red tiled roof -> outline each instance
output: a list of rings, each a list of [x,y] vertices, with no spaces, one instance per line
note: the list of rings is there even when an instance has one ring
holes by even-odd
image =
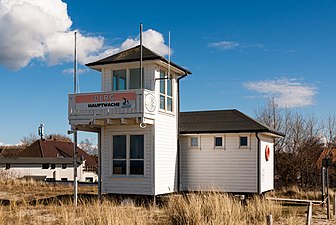
[[[73,158],[74,144],[71,142],[55,140],[37,140],[32,144],[22,151],[22,152],[17,155],[19,157],[34,157],[51,158],[56,157],[69,158]],[[82,157],[86,160],[85,165],[88,166],[97,167],[97,162],[89,155],[84,151],[78,147],[77,146],[78,158]]]
[[[333,162],[336,162],[336,148],[325,148],[320,155],[319,160],[318,158],[317,165],[318,167],[322,167],[322,160],[327,157],[332,159]]]

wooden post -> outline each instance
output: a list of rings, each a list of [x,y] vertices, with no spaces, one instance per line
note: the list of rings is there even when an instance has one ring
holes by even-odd
[[[312,223],[312,202],[309,202],[307,212],[307,221],[306,225],[311,225]]]
[[[270,215],[266,215],[267,225],[273,225],[273,221],[272,214],[268,214]]]
[[[336,216],[336,193],[334,194],[333,205],[333,216]]]
[[[321,189],[322,199],[321,199],[323,203],[322,204],[323,208],[324,207],[325,195],[325,169],[323,166],[321,169]]]

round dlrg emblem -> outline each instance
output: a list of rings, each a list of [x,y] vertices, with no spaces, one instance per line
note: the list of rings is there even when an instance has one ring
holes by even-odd
[[[156,107],[156,100],[154,95],[149,93],[149,95],[148,93],[145,97],[145,106],[148,111],[151,112],[155,111]]]

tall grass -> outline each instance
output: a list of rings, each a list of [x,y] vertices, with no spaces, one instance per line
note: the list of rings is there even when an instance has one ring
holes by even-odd
[[[72,186],[53,186],[43,183],[31,181],[17,181],[12,180],[0,181],[1,193],[4,189],[10,193],[11,200],[9,205],[0,205],[0,224],[63,224],[67,225],[82,224],[165,224],[169,225],[182,224],[225,224],[239,224],[243,225],[252,224],[266,224],[266,215],[271,214],[273,215],[274,224],[302,224],[306,218],[301,212],[285,209],[278,203],[269,201],[262,197],[256,196],[249,198],[244,202],[234,196],[217,192],[195,193],[184,195],[174,195],[168,196],[164,204],[158,206],[151,204],[136,205],[129,201],[125,204],[121,204],[120,201],[109,198],[103,198],[101,201],[96,198],[79,198],[78,207],[73,207],[73,200],[71,196]],[[63,194],[70,193],[67,198],[63,198],[49,202],[36,202],[33,206],[29,198],[25,197],[27,195],[36,197],[41,195],[42,191],[47,196],[53,196],[53,193],[59,193]],[[15,200],[21,196],[20,201]],[[24,194],[23,198],[20,194]]]

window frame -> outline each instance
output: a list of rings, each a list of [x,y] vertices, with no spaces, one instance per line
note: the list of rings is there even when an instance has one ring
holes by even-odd
[[[135,90],[144,89],[145,75],[145,67],[142,67],[142,78],[140,75],[140,80],[141,82],[139,86],[141,87],[136,89],[132,88],[131,90],[131,70],[140,69],[139,67],[129,66],[131,67],[122,68],[118,67],[114,68],[111,69],[111,90],[114,91],[120,91]],[[115,75],[114,74],[115,71],[125,71],[125,77],[126,79],[125,84],[125,88],[124,90],[120,90],[119,87],[119,81],[117,81],[116,86],[116,90],[115,87],[115,83],[114,79]],[[118,80],[119,76],[117,76],[117,80]]]
[[[215,135],[217,136],[214,136],[213,141],[214,139],[214,149],[225,149],[225,136]],[[217,147],[216,143],[216,139],[219,138],[221,138],[222,143],[223,144],[219,146],[219,144]]]
[[[112,145],[111,170],[111,176],[114,177],[145,177],[145,173],[146,173],[145,169],[145,165],[146,159],[145,161],[146,149],[145,150],[146,142],[146,135],[143,133],[136,133],[128,134],[122,133],[124,134],[120,134],[114,133],[116,134],[112,134],[112,142],[111,147]],[[115,136],[125,136],[126,140],[126,158],[124,159],[126,163],[126,173],[120,174],[114,173],[114,161],[117,161],[121,159],[114,159],[114,148],[113,137]],[[142,136],[143,138],[143,157],[141,158],[131,158],[131,136]],[[143,174],[132,174],[131,171],[131,162],[143,162]]]
[[[192,135],[194,136],[190,136],[189,139],[189,145],[190,149],[200,149],[200,136],[198,135]],[[197,138],[197,146],[192,145],[192,140],[193,138]]]
[[[42,163],[42,169],[49,169],[50,165],[49,163]]]
[[[170,78],[167,77],[167,71],[163,70],[160,70],[159,73],[160,73],[159,98],[159,109],[160,111],[170,113],[174,113],[175,108],[174,105],[174,95],[173,80],[170,75]],[[164,106],[162,109],[161,104],[161,100],[162,96],[164,100]],[[171,102],[171,109],[168,109],[168,100],[172,101]],[[171,95],[168,94],[168,90],[169,84],[170,82],[170,89]],[[164,93],[161,92],[162,84],[163,84]]]
[[[239,140],[238,138],[239,142],[239,148],[244,149],[245,147],[245,149],[250,147],[250,143],[249,145],[250,139],[248,135],[239,135]],[[242,145],[242,138],[246,138],[246,145]]]

